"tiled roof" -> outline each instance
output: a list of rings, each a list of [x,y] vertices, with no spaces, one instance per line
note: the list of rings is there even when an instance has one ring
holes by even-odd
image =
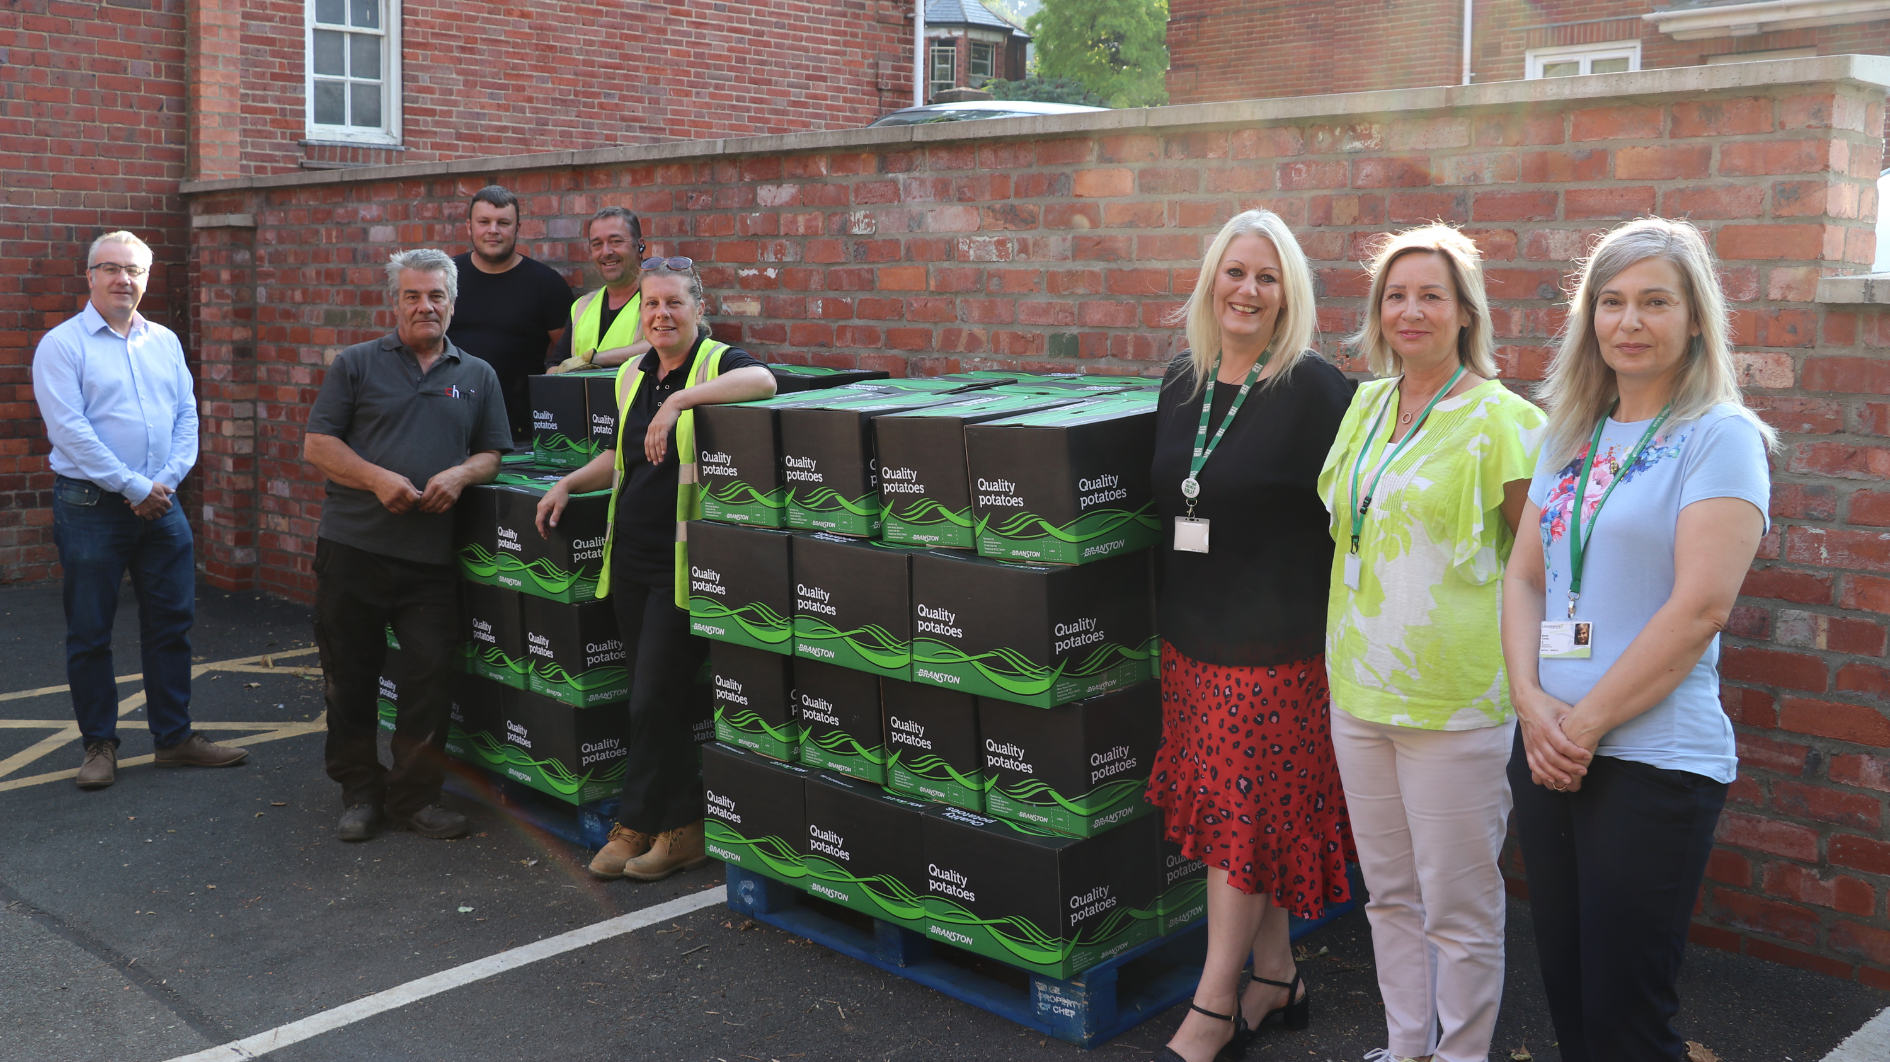
[[[1028,37],[1022,30],[990,10],[977,0],[926,0],[926,19],[928,26],[941,25],[968,25],[1007,30],[1017,36]]]

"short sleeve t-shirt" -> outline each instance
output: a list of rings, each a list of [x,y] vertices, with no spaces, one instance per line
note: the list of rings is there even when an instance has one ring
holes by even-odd
[[[1327,616],[1327,667],[1335,706],[1364,721],[1429,730],[1466,730],[1502,725],[1512,714],[1500,643],[1499,614],[1502,575],[1514,538],[1501,513],[1505,483],[1529,479],[1543,413],[1496,381],[1486,381],[1436,406],[1405,448],[1372,487],[1372,475],[1387,454],[1393,411],[1373,434],[1370,428],[1399,386],[1396,377],[1360,386],[1318,479],[1334,542]],[[1361,530],[1359,588],[1348,588],[1343,577],[1352,531],[1352,475],[1362,448],[1365,452],[1359,490],[1373,498]]]
[[[1770,481],[1764,441],[1758,428],[1736,407],[1722,404],[1695,421],[1664,428],[1630,468],[1618,464],[1634,447],[1651,422],[1606,423],[1583,503],[1583,536],[1587,540],[1581,593],[1574,619],[1592,622],[1591,658],[1541,660],[1540,682],[1548,694],[1571,705],[1587,694],[1634,640],[1673,592],[1676,527],[1680,511],[1697,500],[1726,497],[1743,499],[1768,514]],[[1719,702],[1719,641],[1716,636],[1676,690],[1646,712],[1605,734],[1597,754],[1703,775],[1725,784],[1736,778],[1737,757],[1733,730]],[[1529,497],[1541,509],[1540,533],[1545,555],[1545,617],[1558,620],[1567,616],[1570,543],[1568,535],[1570,511],[1587,442],[1569,460],[1538,464]],[[1617,476],[1622,480],[1591,525],[1589,515]]]
[[[489,274],[476,268],[469,252],[454,257],[458,273],[458,294],[447,336],[457,347],[487,362],[498,375],[505,392],[508,414],[515,431],[529,425],[529,400],[526,383],[528,376],[543,373],[550,333],[567,328],[573,295],[565,280],[552,268],[527,256],[505,273]]]
[[[679,471],[675,431],[672,427],[662,462],[653,466],[646,459],[642,440],[660,404],[682,388],[707,333],[704,329],[683,366],[660,378],[660,361],[654,349],[637,362],[628,362],[620,369],[619,392],[626,385],[621,374],[640,370],[646,374],[629,409],[620,417],[618,438],[623,467],[615,514],[615,537],[612,543],[612,579],[627,578],[646,585],[669,586],[674,578],[674,551]],[[719,355],[718,375],[761,363],[742,348],[729,347]]]

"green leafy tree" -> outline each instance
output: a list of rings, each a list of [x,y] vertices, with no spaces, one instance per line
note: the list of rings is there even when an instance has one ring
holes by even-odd
[[[1104,99],[1089,91],[1083,83],[1069,78],[1049,78],[1033,75],[1022,80],[1010,81],[995,79],[982,86],[998,100],[1013,100],[1073,104],[1099,107],[1108,105]]]
[[[1114,107],[1152,106],[1166,104],[1165,72],[1169,62],[1166,44],[1167,0],[1043,0],[1040,8],[1029,20],[1026,29],[1034,37],[1038,74],[1045,79],[1074,79]]]

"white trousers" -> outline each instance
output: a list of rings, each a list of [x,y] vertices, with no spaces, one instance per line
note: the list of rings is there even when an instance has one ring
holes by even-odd
[[[1436,731],[1365,722],[1335,706],[1331,714],[1334,747],[1369,900],[1366,908],[1388,1028],[1388,1050],[1401,1057],[1434,1056],[1436,1062],[1487,1062],[1504,980],[1505,891],[1498,863],[1512,801],[1506,773],[1516,723],[1465,731]]]

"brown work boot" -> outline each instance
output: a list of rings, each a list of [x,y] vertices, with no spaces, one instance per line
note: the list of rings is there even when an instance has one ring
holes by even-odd
[[[230,767],[242,763],[249,753],[245,748],[220,746],[210,742],[200,734],[193,732],[186,741],[167,749],[156,749],[153,766],[160,768],[187,766],[212,767]]]
[[[659,834],[654,839],[648,852],[623,864],[622,876],[641,881],[659,881],[679,872],[696,869],[709,862],[705,847],[703,820],[697,820],[691,824]]]
[[[620,824],[614,824],[608,836],[606,845],[601,848],[589,866],[590,871],[599,878],[610,879],[622,878],[626,861],[642,855],[650,850],[653,839],[648,835],[628,828]]]
[[[79,788],[89,790],[101,789],[111,785],[115,782],[116,744],[109,740],[100,740],[86,745],[83,762],[75,781]]]

